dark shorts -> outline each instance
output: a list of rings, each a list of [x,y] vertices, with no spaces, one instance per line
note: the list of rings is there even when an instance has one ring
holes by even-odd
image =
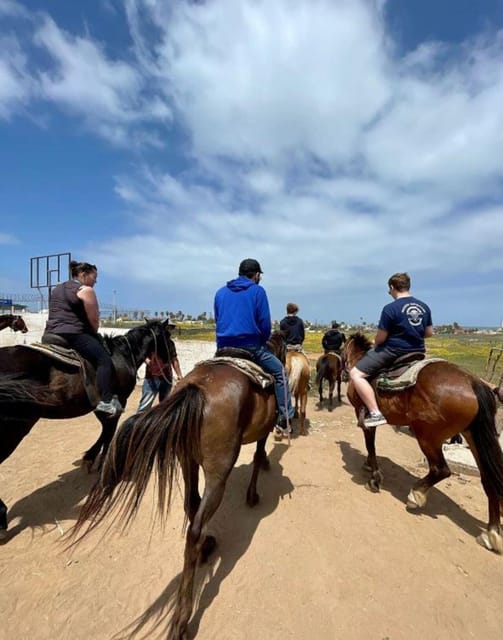
[[[356,363],[355,367],[360,371],[366,374],[370,377],[376,374],[381,370],[385,369],[391,365],[401,354],[386,348],[379,350],[371,349]]]

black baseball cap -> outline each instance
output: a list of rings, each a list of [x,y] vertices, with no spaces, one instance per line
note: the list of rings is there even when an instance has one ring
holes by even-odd
[[[256,259],[247,258],[242,261],[239,266],[239,275],[253,274],[258,272],[263,274],[263,272],[259,263]]]

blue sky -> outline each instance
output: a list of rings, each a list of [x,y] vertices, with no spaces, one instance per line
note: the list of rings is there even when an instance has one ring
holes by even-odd
[[[31,257],[66,252],[99,266],[97,293],[102,304],[112,304],[115,290],[119,308],[182,311],[193,314],[211,311],[214,291],[235,274],[241,258],[256,257],[261,262],[273,317],[280,318],[288,301],[298,302],[301,316],[312,321],[376,321],[388,299],[386,281],[392,272],[409,271],[414,293],[432,306],[434,323],[498,326],[503,319],[503,1],[499,0],[274,0],[163,1],[159,0],[88,0],[81,2],[0,1],[0,293],[29,293]]]

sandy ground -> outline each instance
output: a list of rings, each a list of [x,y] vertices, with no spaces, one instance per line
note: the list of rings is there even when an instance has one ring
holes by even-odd
[[[424,474],[421,454],[413,437],[384,426],[378,433],[378,449],[386,484],[379,495],[367,491],[362,467],[364,447],[362,432],[354,426],[353,413],[345,399],[333,412],[317,408],[314,397],[309,403],[310,436],[294,438],[289,449],[285,443],[268,443],[272,469],[259,477],[260,504],[252,510],[244,504],[254,446],[244,447],[211,528],[220,544],[209,563],[198,570],[198,594],[189,634],[202,639],[369,639],[373,640],[501,638],[503,630],[503,559],[477,545],[475,538],[486,520],[486,502],[478,477],[454,475],[431,492],[427,507],[418,514],[405,510],[406,495],[416,476]],[[152,518],[152,491],[147,494],[140,515],[126,535],[102,529],[71,553],[64,550],[62,536],[71,526],[94,478],[79,467],[81,453],[98,437],[98,424],[93,415],[69,421],[40,421],[14,454],[0,468],[1,494],[10,509],[10,533],[0,546],[0,638],[7,640],[164,638],[168,616],[167,603],[179,580],[183,553],[181,501],[177,498],[164,530]],[[139,388],[134,393],[128,406],[137,407]]]

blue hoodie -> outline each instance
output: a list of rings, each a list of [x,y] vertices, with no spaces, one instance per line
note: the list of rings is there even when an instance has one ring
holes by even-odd
[[[229,346],[240,347],[264,345],[271,335],[271,319],[269,305],[265,290],[253,281],[243,276],[239,276],[238,278],[231,280],[216,292],[214,303],[214,311],[216,326],[217,348]]]

